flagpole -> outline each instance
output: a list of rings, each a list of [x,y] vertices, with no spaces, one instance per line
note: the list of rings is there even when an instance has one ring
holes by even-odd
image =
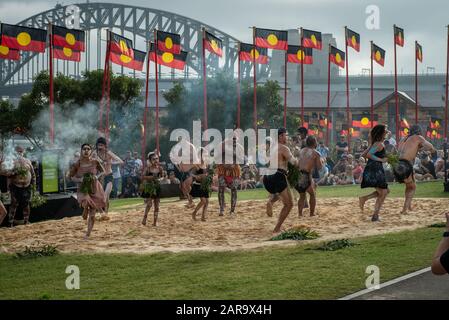
[[[396,28],[396,25],[394,25],[394,33],[393,31],[394,39],[394,72],[395,78],[394,76],[395,82],[395,102],[396,122],[396,140],[398,143],[400,138],[399,127],[399,108],[398,91],[397,70],[397,49],[395,32]]]
[[[327,102],[326,115],[326,119],[329,119],[330,100],[330,60],[331,44],[329,44],[328,61],[328,85]],[[326,134],[326,146],[330,145],[329,144],[329,123],[327,123]]]
[[[110,89],[111,81],[110,77],[111,73],[110,58],[110,34],[108,31],[108,43],[107,41],[108,47],[106,53],[107,76],[106,97],[106,118],[105,133],[105,137],[108,142],[109,142],[109,123],[110,103]]]
[[[371,129],[373,128],[374,120],[374,106],[373,81],[373,41],[370,41],[371,45],[370,48],[371,46],[371,63],[370,82],[370,96],[371,100],[370,113],[370,117]]]
[[[418,43],[419,42],[415,41],[415,101],[416,105],[415,110],[415,123],[418,124],[418,110],[419,106],[418,101]]]
[[[157,31],[158,30],[154,29],[154,39],[155,67],[155,89],[156,93],[155,97],[156,105],[156,118],[155,122],[156,132],[156,147],[157,153],[159,156],[159,149],[160,151],[159,144],[159,109],[158,84],[159,86],[158,79],[158,57],[157,52],[158,42]]]
[[[202,31],[202,49],[203,69],[203,115],[204,119],[203,122],[203,130],[206,131],[208,127],[208,123],[207,104],[207,86],[206,63],[205,42],[205,29],[203,26]]]
[[[257,72],[256,59],[256,55],[255,34],[255,28],[253,25],[253,74],[254,72],[253,81],[253,126],[256,133],[256,141],[257,139],[257,81],[256,76]]]
[[[50,34],[49,42],[50,46],[49,59],[49,86],[50,92],[49,96],[50,118],[50,142],[53,147],[54,141],[54,89],[53,68],[53,52],[52,25],[50,22],[49,27],[49,36]]]
[[[304,124],[304,78],[304,63],[303,63],[305,55],[305,49],[303,46],[303,29],[301,26],[300,31],[301,33],[300,38],[300,42],[301,50],[303,50],[304,54],[301,54],[301,126],[305,125]]]
[[[146,146],[147,124],[147,116],[148,108],[149,88],[149,84],[150,62],[150,41],[147,41],[147,54],[146,75],[146,82],[145,97],[145,101],[143,119],[143,125],[142,146],[141,145],[142,156],[143,168],[147,167],[146,166]]]
[[[241,62],[240,57],[240,43],[238,43],[238,68],[237,87],[237,128],[240,128],[240,117],[241,99],[241,95],[240,91],[241,89],[240,87],[241,83],[240,72],[241,74],[240,66]]]
[[[287,60],[288,51],[285,52],[285,56],[284,77],[284,112],[283,121],[283,125],[286,129],[287,125],[286,123],[287,111],[287,66],[288,58]]]
[[[351,152],[351,143],[350,126],[351,128],[350,121],[350,110],[349,89],[349,84],[348,57],[348,43],[347,30],[347,26],[345,26],[345,41],[346,67],[346,99],[347,104],[346,109],[347,117],[348,137],[347,135],[348,147],[348,151]]]
[[[444,133],[444,137],[445,141],[447,137],[448,123],[448,95],[449,87],[448,89],[449,83],[449,25],[446,27],[448,28],[447,45],[447,57],[446,76],[446,80],[445,95],[446,93],[445,102],[445,118]]]

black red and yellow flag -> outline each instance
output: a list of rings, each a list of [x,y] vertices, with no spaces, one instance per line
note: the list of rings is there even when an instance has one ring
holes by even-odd
[[[110,56],[110,60],[114,63],[134,70],[141,71],[143,70],[145,58],[146,58],[146,54],[145,52],[134,49],[133,48],[134,54],[134,58],[131,58],[125,55],[119,54],[112,52],[111,52]]]
[[[244,43],[240,43],[239,53],[239,57],[241,61],[245,61],[254,62],[261,64],[267,64],[268,62],[268,52],[267,48],[260,48],[256,47],[256,48],[251,44]]]
[[[188,53],[182,50],[180,54],[175,54],[168,52],[163,52],[158,50],[157,53],[157,63],[164,66],[181,70],[184,70]],[[152,62],[156,61],[156,58],[154,50],[154,45],[155,44],[151,43],[149,57]]]
[[[5,24],[1,24],[1,45],[13,49],[24,51],[45,52],[46,43],[47,35],[47,31],[43,29],[39,29],[15,25]]]
[[[302,33],[303,41],[303,46],[307,48],[322,50],[322,36],[321,32],[310,30],[304,29],[302,30],[303,34]]]
[[[346,36],[347,46],[351,47],[357,51],[358,52],[360,52],[360,34],[355,32],[350,29],[347,28],[346,31]]]
[[[437,129],[441,128],[442,120],[443,119],[435,118],[432,117],[430,121],[430,128],[433,129]]]
[[[17,50],[11,49],[5,46],[0,45],[0,59],[15,60],[15,61],[20,60],[20,57],[19,50]]]
[[[181,51],[181,38],[179,34],[177,34],[161,31],[157,31],[158,50],[166,52],[170,52],[175,54],[179,54]]]
[[[63,27],[53,25],[52,28],[53,42],[53,46],[56,47],[68,48],[77,51],[85,51],[85,32],[81,30],[70,29]]]
[[[404,31],[403,29],[396,26],[394,26],[395,44],[400,46],[403,47],[404,45]]]
[[[310,48],[304,48],[300,46],[296,46],[290,45],[288,46],[287,57],[287,61],[291,63],[301,64],[313,64],[313,50]]]
[[[80,51],[76,51],[66,47],[59,47],[59,46],[53,48],[54,58],[62,60],[72,61],[76,62],[80,62],[81,58],[81,54]]]
[[[255,44],[257,47],[264,48],[282,50],[288,51],[288,32],[286,31],[267,29],[255,28]]]
[[[221,40],[212,34],[206,31],[205,30],[205,34],[204,43],[205,47],[208,51],[217,55],[221,57],[223,53],[222,48],[222,40]]]
[[[329,57],[330,61],[335,64],[342,68],[345,68],[345,52],[342,51],[338,49],[333,46],[330,46],[330,50]]]
[[[437,131],[439,130],[435,129],[428,127],[427,129],[426,136],[427,138],[432,139],[441,139],[442,137],[442,135]]]
[[[416,56],[417,60],[421,62],[422,64],[423,60],[423,54],[422,47],[417,41],[416,44]]]
[[[134,58],[133,48],[133,44],[132,40],[129,39],[112,32],[110,32],[110,51],[114,53],[121,54],[127,56],[131,58]]]
[[[352,117],[352,127],[357,128],[371,128],[371,124],[370,115],[368,114],[354,114]],[[379,115],[375,114],[372,116],[374,117],[373,122],[373,127],[377,125],[378,123],[378,116]]]
[[[384,66],[385,60],[385,50],[381,48],[374,44],[372,44],[371,53],[371,58],[379,64],[379,65]]]

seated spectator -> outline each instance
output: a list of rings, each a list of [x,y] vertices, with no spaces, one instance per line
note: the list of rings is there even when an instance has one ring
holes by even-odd
[[[397,151],[396,147],[390,143],[390,140],[385,140],[384,143],[385,147],[385,151],[387,154],[396,153]]]
[[[320,141],[318,148],[316,149],[318,153],[319,153],[322,158],[328,158],[330,153],[328,148],[325,146],[323,141]]]
[[[342,156],[335,166],[334,167],[332,171],[333,174],[338,175],[342,174],[346,172],[346,167],[348,164],[348,159],[347,155],[342,155]]]
[[[362,159],[364,160],[363,158],[359,158],[359,159],[355,161],[355,165],[352,171],[353,176],[355,184],[360,184],[361,182],[364,167],[362,164]]]
[[[170,184],[171,182],[167,175],[167,171],[164,170],[162,173],[162,177],[160,181],[160,184]]]
[[[169,175],[168,179],[169,177],[170,184],[180,184],[180,180],[175,176],[175,172],[174,171],[170,171]]]
[[[438,275],[445,275],[449,273],[449,212],[445,213],[446,223],[446,228],[443,237],[438,246],[434,254],[431,266],[431,270],[433,274]]]
[[[342,136],[341,135],[339,143],[338,141],[336,145],[337,158],[340,159],[341,157],[344,153],[348,153],[349,150],[347,141],[346,136]]]
[[[436,173],[435,166],[427,153],[422,153],[419,158],[420,158],[420,162],[418,167],[415,171],[417,180],[421,181],[426,180],[432,180],[437,178]]]
[[[138,196],[137,191],[137,189],[132,177],[128,176],[124,185],[124,189],[122,193],[122,197],[125,198],[129,198],[136,197]]]

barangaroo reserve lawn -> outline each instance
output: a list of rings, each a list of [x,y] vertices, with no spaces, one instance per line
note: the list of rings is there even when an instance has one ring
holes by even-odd
[[[184,202],[173,200],[164,201],[161,205],[158,228],[140,225],[144,205],[141,199],[131,200],[135,203],[120,207],[114,206],[110,215],[111,220],[106,222],[97,222],[90,240],[83,240],[86,224],[80,217],[75,217],[37,223],[26,226],[0,229],[0,252],[13,253],[27,246],[44,245],[52,245],[64,252],[111,253],[148,253],[164,251],[178,252],[187,251],[223,251],[277,246],[294,245],[294,241],[269,241],[281,207],[280,202],[274,207],[274,217],[268,217],[265,212],[266,192],[262,190],[241,192],[236,216],[218,216],[218,203],[215,199],[210,202],[208,221],[192,221],[191,211],[184,208]],[[318,217],[309,217],[306,210],[305,216],[299,219],[295,207],[284,224],[285,228],[301,225],[309,227],[322,236],[313,242],[343,238],[352,238],[418,228],[441,221],[442,213],[449,208],[449,198],[417,198],[414,203],[415,211],[406,215],[400,214],[403,199],[391,197],[387,198],[382,213],[382,222],[373,224],[370,220],[370,213],[373,207],[374,200],[367,202],[365,213],[361,213],[356,196],[370,191],[356,187],[343,187],[321,188],[318,203]],[[442,182],[419,184],[417,197],[429,195],[428,191],[434,189],[432,195],[438,195],[438,191],[442,189]],[[392,194],[397,195],[403,186],[395,185]],[[346,195],[351,197],[328,197],[334,194]],[[248,198],[258,198],[261,200],[248,200]]]

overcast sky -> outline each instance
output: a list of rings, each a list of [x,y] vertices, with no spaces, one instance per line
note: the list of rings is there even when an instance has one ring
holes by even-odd
[[[414,73],[415,39],[423,45],[424,63],[419,66],[420,72],[426,72],[428,67],[434,67],[437,73],[445,73],[446,61],[447,31],[446,27],[449,23],[449,0],[443,0],[319,0],[125,0],[89,1],[91,2],[112,2],[153,8],[177,13],[209,24],[245,42],[251,41],[251,31],[248,27],[253,26],[276,29],[289,29],[302,27],[333,34],[337,41],[338,46],[344,49],[344,35],[343,26],[347,26],[361,34],[362,52],[349,51],[350,74],[359,74],[363,68],[369,68],[369,41],[372,40],[387,51],[385,68],[375,67],[375,73],[391,73],[393,69],[393,23],[405,29],[405,47],[398,49],[398,73]],[[10,23],[16,23],[35,14],[52,8],[58,2],[53,0],[19,1],[0,0],[0,21]],[[380,29],[371,31],[365,26],[368,15],[365,10],[370,4],[379,7],[379,15]],[[84,1],[58,1],[64,5],[83,2]]]

